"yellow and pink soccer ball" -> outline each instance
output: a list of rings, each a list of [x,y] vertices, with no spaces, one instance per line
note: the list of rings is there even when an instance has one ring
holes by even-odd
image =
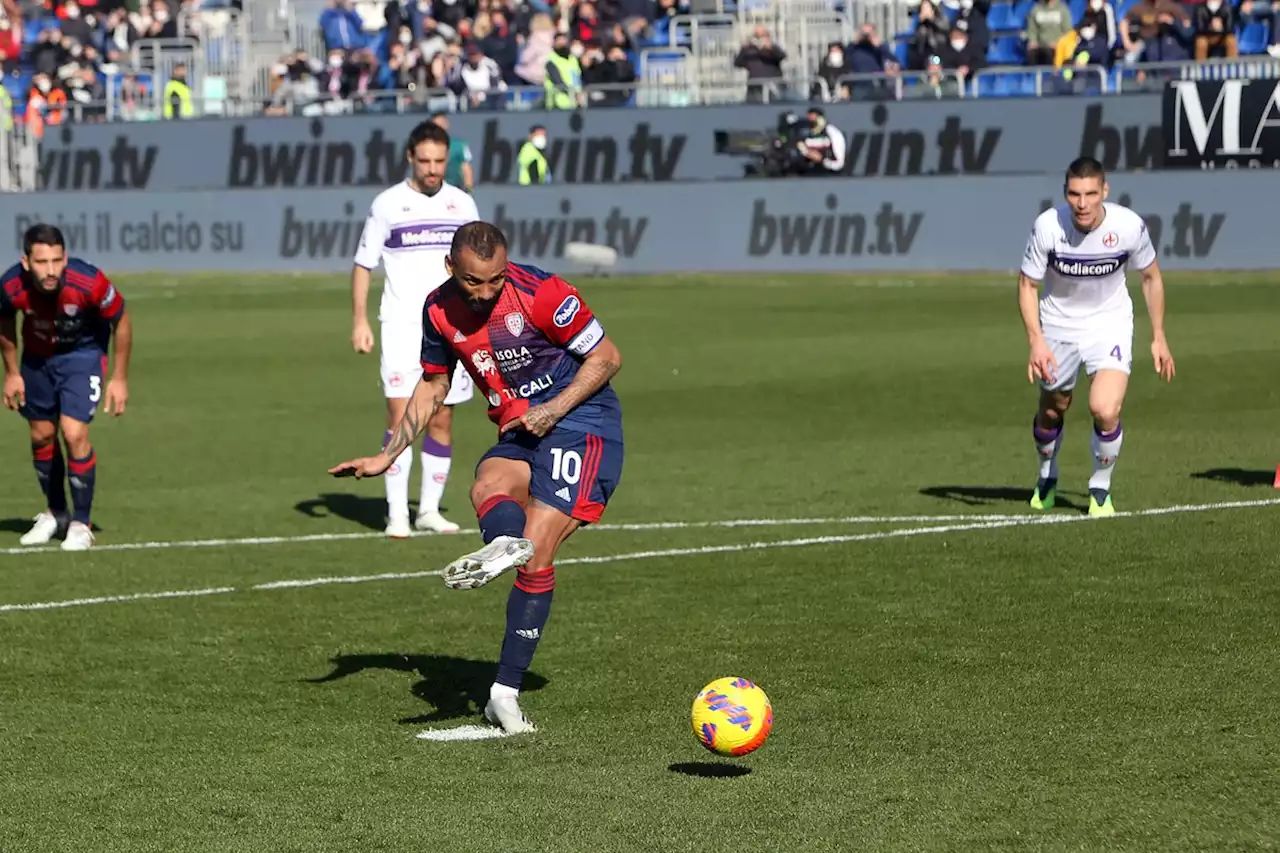
[[[770,700],[761,688],[747,679],[738,677],[724,677],[711,682],[699,692],[693,702],[691,720],[694,734],[708,750],[724,756],[743,756],[759,748],[769,736],[774,721]]]

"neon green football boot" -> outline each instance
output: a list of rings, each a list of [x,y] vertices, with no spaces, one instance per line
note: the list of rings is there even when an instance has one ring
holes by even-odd
[[[1114,516],[1116,513],[1110,494],[1099,490],[1091,490],[1090,495],[1090,503],[1088,511],[1088,515],[1092,517],[1107,517]],[[1103,499],[1100,503],[1097,496],[1102,495]]]
[[[1045,511],[1054,508],[1056,501],[1056,478],[1040,480],[1033,491],[1029,504],[1034,510]]]

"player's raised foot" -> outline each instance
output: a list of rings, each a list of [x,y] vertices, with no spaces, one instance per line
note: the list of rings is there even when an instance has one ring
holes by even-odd
[[[87,551],[94,545],[94,537],[89,526],[81,522],[72,522],[68,528],[66,536],[61,546],[62,551]]]
[[[1032,508],[1041,511],[1051,509],[1055,506],[1056,498],[1056,479],[1044,479],[1039,481],[1034,489],[1029,503]]]
[[[444,582],[450,589],[473,589],[484,585],[506,572],[527,564],[534,555],[534,544],[528,539],[506,536],[499,536],[486,546],[454,561],[444,571]]]
[[[485,708],[484,713],[485,718],[492,724],[499,727],[508,734],[528,733],[536,731],[535,727],[522,712],[519,706],[517,697],[513,696],[491,697]]]
[[[59,527],[58,519],[50,512],[42,512],[35,517],[33,526],[19,539],[19,543],[24,546],[29,546],[45,544],[52,540],[57,534]]]
[[[1088,515],[1092,517],[1107,517],[1116,515],[1116,511],[1113,505],[1111,497],[1108,492],[1101,490],[1094,489],[1090,491],[1090,502],[1088,511]]]
[[[459,525],[448,520],[438,511],[431,511],[417,514],[414,524],[414,528],[419,531],[436,533],[449,534],[457,533],[460,529]]]
[[[408,539],[411,535],[411,524],[407,513],[402,516],[396,515],[389,517],[385,532],[386,536],[393,539]]]

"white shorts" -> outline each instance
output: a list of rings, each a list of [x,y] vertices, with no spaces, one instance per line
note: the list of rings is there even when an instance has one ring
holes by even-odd
[[[1100,370],[1119,370],[1127,375],[1131,373],[1132,358],[1133,324],[1113,324],[1093,331],[1075,333],[1045,332],[1046,341],[1057,363],[1056,382],[1049,384],[1042,381],[1040,385],[1044,390],[1069,391],[1075,386],[1081,366],[1090,378]]]
[[[421,362],[421,330],[401,323],[383,323],[381,325],[380,350],[380,368],[383,391],[386,398],[409,398],[422,375]],[[453,373],[450,390],[444,401],[444,405],[453,406],[470,400],[474,394],[473,380],[459,362]]]

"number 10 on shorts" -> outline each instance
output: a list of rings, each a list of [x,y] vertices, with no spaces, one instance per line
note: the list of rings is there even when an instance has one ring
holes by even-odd
[[[570,485],[576,485],[580,479],[582,458],[579,453],[573,450],[565,450],[561,448],[551,448],[552,460],[552,476],[553,480],[564,482]]]

